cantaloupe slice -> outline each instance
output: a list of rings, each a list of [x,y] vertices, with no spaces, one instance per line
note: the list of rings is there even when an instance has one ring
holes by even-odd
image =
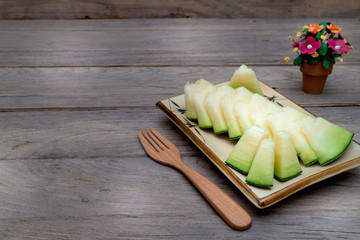
[[[278,180],[283,181],[287,180],[296,176],[300,174],[302,171],[292,140],[290,134],[284,131],[279,131],[274,134],[275,152],[275,156],[274,175]]]
[[[237,170],[245,174],[247,174],[251,165],[253,159],[257,150],[258,146],[262,139],[266,138],[270,136],[268,130],[258,126],[254,125],[248,129],[240,139],[228,157],[226,161],[227,164]]]
[[[274,170],[274,141],[268,138],[264,138],[260,143],[255,156],[253,160],[248,174],[246,180],[246,182],[250,184],[255,186],[264,187],[268,188],[273,186]]]
[[[350,144],[354,135],[355,134],[322,118],[318,117],[314,122],[307,125],[302,129],[302,132],[305,136],[314,152],[318,156],[320,165],[325,165],[337,159],[347,148]]]
[[[258,80],[254,71],[250,68],[249,68],[244,64],[243,64],[234,72],[229,85],[234,88],[237,88],[242,86],[246,88],[250,91],[254,93],[257,93],[263,96],[263,93]]]

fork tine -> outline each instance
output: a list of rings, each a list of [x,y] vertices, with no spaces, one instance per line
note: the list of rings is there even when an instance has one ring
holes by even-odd
[[[143,134],[144,133],[138,132],[138,136],[140,141],[142,145],[145,150],[145,151],[150,157],[155,158],[158,153],[158,152],[145,137]]]
[[[150,131],[165,145],[168,149],[172,149],[177,150],[177,147],[161,134],[156,130],[152,128],[150,128]]]
[[[152,146],[157,152],[159,152],[163,151],[163,147],[162,149],[160,145],[159,147],[159,145],[156,141],[156,139],[155,139],[149,135],[148,131],[142,131],[142,133],[145,138]]]
[[[144,136],[141,132],[138,132],[138,136],[142,146],[144,147],[145,151],[149,151],[151,152],[156,151],[152,145],[150,143]]]
[[[164,141],[154,134],[151,130],[152,129],[146,129],[146,130],[148,134],[161,149],[164,150],[169,149],[168,145],[167,147]]]

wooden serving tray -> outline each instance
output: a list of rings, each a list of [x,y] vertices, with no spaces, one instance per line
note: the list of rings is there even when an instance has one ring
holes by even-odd
[[[209,159],[253,204],[259,208],[265,208],[312,184],[326,179],[348,170],[356,167],[360,165],[360,144],[353,140],[348,148],[340,158],[333,162],[325,166],[320,166],[319,164],[315,164],[308,167],[301,165],[303,172],[299,176],[284,182],[274,179],[274,187],[267,189],[261,188],[249,185],[245,182],[246,176],[240,173],[226,165],[225,161],[237,142],[237,140],[229,140],[227,134],[217,135],[210,129],[204,130],[200,129],[196,123],[185,118],[185,98],[183,94],[162,100],[156,103],[157,107],[161,109],[165,114]],[[264,83],[260,82],[264,95],[270,99],[284,106],[289,106],[310,114],[312,114]],[[222,85],[228,82],[223,82]]]

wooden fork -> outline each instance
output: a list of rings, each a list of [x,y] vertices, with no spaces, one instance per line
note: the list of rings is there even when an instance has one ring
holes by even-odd
[[[223,191],[207,178],[185,164],[181,159],[180,153],[176,146],[154,129],[145,130],[147,131],[138,132],[139,139],[144,149],[149,156],[151,158],[157,162],[163,164],[173,167],[177,169],[184,174],[203,195],[229,226],[237,230],[247,230],[251,225],[251,218],[248,213]]]

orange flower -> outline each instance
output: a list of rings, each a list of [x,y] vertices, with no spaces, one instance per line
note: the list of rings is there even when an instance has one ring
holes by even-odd
[[[310,26],[308,28],[308,32],[315,34],[316,34],[321,31],[324,27],[323,25],[319,25],[318,23],[313,23],[315,24],[310,24]]]
[[[341,30],[343,29],[341,28],[336,25],[333,25],[331,24],[326,26],[328,27],[326,28],[330,29],[331,33],[331,35],[335,35],[337,33]]]

